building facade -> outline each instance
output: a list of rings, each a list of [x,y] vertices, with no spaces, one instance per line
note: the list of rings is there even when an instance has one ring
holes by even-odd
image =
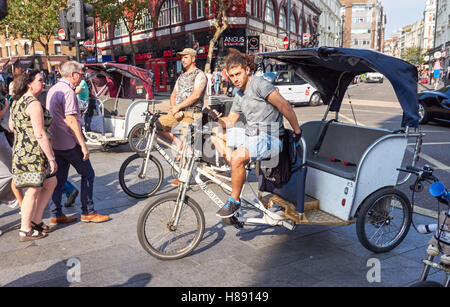
[[[424,41],[423,44],[423,48],[427,50],[434,48],[434,40],[435,24],[435,20],[436,8],[437,0],[426,0],[426,5],[424,13],[424,32],[423,37]]]
[[[169,91],[175,82],[177,74],[182,70],[180,59],[176,56],[176,52],[181,50],[188,45],[188,34],[192,34],[200,47],[196,63],[198,67],[203,68],[205,64],[210,41],[215,33],[213,8],[208,0],[194,0],[190,2],[182,0],[150,0],[151,14],[146,17],[146,28],[133,34],[133,46],[136,53],[136,65],[148,69],[152,69],[155,75],[156,91]],[[214,50],[212,68],[221,62],[226,54],[228,48],[232,47],[244,52],[255,53],[253,52],[283,50],[283,40],[289,36],[291,40],[291,49],[302,47],[302,33],[315,34],[319,29],[319,22],[320,10],[311,0],[290,0],[289,35],[287,30],[288,26],[288,0],[233,0],[227,12],[229,27],[221,36]],[[100,31],[96,29],[96,45],[103,55],[110,55],[114,61],[130,63],[130,42],[124,25],[111,25],[105,30]],[[100,23],[96,21],[96,27],[100,27]]]
[[[378,51],[383,52],[384,46],[385,33],[386,15],[382,6],[378,0],[341,0],[341,2],[345,7],[345,20],[344,41],[343,46],[349,48],[357,48],[377,50]]]
[[[69,50],[67,46],[62,45],[58,39],[54,38],[51,39],[49,45],[49,63],[47,63],[47,59],[44,47],[39,43],[33,43],[29,40],[21,38],[6,37],[2,35],[0,38],[0,70],[4,70],[13,65],[17,65],[25,69],[30,68],[47,70],[49,66],[48,64],[54,69],[71,56],[75,56],[75,49]]]
[[[319,20],[319,46],[340,47],[342,43],[343,25],[343,20],[341,14],[341,9],[343,6],[339,0],[316,0],[316,5],[321,9],[321,14]]]

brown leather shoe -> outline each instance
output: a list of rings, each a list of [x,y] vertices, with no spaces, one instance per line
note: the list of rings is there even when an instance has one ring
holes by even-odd
[[[50,218],[50,226],[55,226],[59,224],[70,223],[77,221],[77,217],[68,217],[64,215],[61,216],[56,218]]]
[[[110,218],[109,216],[103,215],[101,215],[96,213],[94,214],[88,214],[86,215],[82,214],[81,217],[81,221],[83,222],[90,223],[88,222],[99,223],[104,222],[109,220]]]
[[[170,182],[170,185],[174,187],[178,187],[180,183],[178,179],[177,178],[173,180]]]

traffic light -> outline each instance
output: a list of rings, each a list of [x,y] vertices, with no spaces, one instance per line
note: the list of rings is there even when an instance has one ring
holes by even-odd
[[[195,40],[194,39],[193,49],[198,52],[200,48],[199,42]]]
[[[188,35],[186,37],[186,43],[185,41],[186,46],[184,47],[191,48],[192,48],[194,44],[194,39],[195,41],[194,34],[192,33],[188,33]]]
[[[69,41],[70,39],[70,34],[69,23],[67,19],[67,10],[60,10],[59,13],[59,28],[57,32],[58,37],[60,41]]]
[[[91,40],[94,36],[94,32],[89,28],[93,25],[94,21],[93,17],[89,16],[93,13],[93,6],[89,4],[83,2],[83,0],[75,0],[74,3],[75,17],[75,21],[76,39],[84,41],[87,40]]]

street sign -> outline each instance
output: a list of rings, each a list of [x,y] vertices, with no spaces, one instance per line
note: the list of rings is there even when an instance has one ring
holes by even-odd
[[[429,61],[430,59],[430,57],[428,55],[424,57],[425,62],[426,61]]]
[[[88,40],[88,41],[85,42],[84,45],[85,48],[90,51],[94,49],[94,47],[95,47],[93,42]]]
[[[251,51],[259,51],[260,37],[258,36],[248,36],[248,50]]]
[[[308,33],[303,33],[302,39],[304,44],[309,43],[310,41],[311,35]]]
[[[286,51],[289,47],[289,40],[287,36],[286,36],[283,41],[283,46]]]
[[[441,58],[442,55],[440,51],[438,51],[434,53],[434,58],[437,59]]]
[[[66,31],[63,29],[59,29],[58,32],[58,36],[59,40],[65,40],[66,38]]]

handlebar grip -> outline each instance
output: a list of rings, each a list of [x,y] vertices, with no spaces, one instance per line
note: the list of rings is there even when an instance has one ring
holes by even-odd
[[[422,169],[417,168],[413,166],[406,166],[406,170],[407,170],[411,172],[424,172],[424,170]]]

